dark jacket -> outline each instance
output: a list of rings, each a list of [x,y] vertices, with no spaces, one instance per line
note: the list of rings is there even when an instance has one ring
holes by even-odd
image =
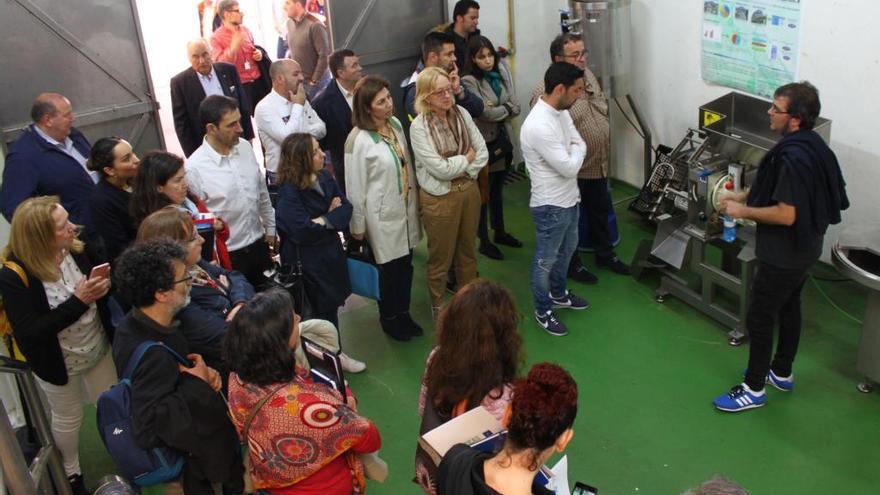
[[[87,223],[87,203],[95,186],[91,177],[78,161],[41,137],[32,123],[10,147],[7,155],[0,195],[3,216],[10,222],[15,209],[21,202],[30,197],[48,195],[58,195],[62,205],[68,212],[73,223],[80,224]],[[77,151],[85,158],[89,158],[91,146],[83,134],[73,127],[69,135]]]
[[[120,253],[135,239],[137,232],[137,227],[129,212],[131,193],[118,188],[103,179],[97,185],[91,196],[88,205],[88,213],[89,221],[88,230],[102,240],[107,260],[113,262]]]
[[[457,444],[450,449],[443,458],[438,468],[437,477],[437,495],[501,495],[497,491],[488,486],[485,480],[483,468],[484,462],[494,455],[471,448],[464,444]],[[532,493],[536,495],[549,495],[554,493],[542,486],[533,485]]]
[[[459,69],[459,72],[462,73],[468,56],[468,43],[472,36],[479,36],[482,34],[478,28],[474,33],[469,34],[468,38],[464,38],[458,35],[454,30],[454,21],[446,26],[446,28],[442,31],[452,37],[455,49],[456,59],[456,63]]]
[[[191,351],[202,355],[209,366],[217,368],[221,361],[221,350],[222,340],[228,328],[226,315],[236,304],[245,302],[254,296],[254,288],[241,273],[224,269],[201,259],[197,264],[210,275],[214,282],[219,284],[220,276],[224,274],[228,281],[228,289],[224,291],[205,285],[194,284],[191,288],[191,302],[175,315],[180,323],[180,332],[184,336]]]
[[[344,154],[345,141],[353,127],[352,122],[352,111],[348,104],[335,79],[334,78],[315,98],[311,103],[313,108],[326,126],[326,136],[320,141],[321,147],[329,152],[334,175],[343,193],[345,193]]]
[[[328,171],[322,169],[318,174],[318,182],[324,194],[312,188],[303,191],[289,183],[283,183],[280,188],[276,210],[276,226],[281,239],[281,262],[293,265],[300,253],[303,269],[317,294],[309,294],[315,310],[320,313],[325,313],[339,307],[351,293],[346,256],[339,240],[338,231],[346,228],[351,219],[353,208]],[[331,227],[320,226],[310,220],[323,215]],[[342,205],[328,212],[333,197],[342,198]]]
[[[228,481],[242,471],[235,452],[238,444],[234,428],[228,417],[225,404],[219,393],[213,391],[207,383],[190,374],[180,372],[177,360],[164,349],[152,348],[145,355],[133,374],[131,392],[131,415],[133,435],[138,445],[143,448],[150,448],[164,444],[188,454],[185,477],[194,470],[200,478],[216,482]],[[191,351],[176,324],[164,328],[137,309],[132,309],[120,323],[113,345],[113,355],[118,375],[122,376],[135,349],[146,340],[160,341],[184,357]]]
[[[424,68],[421,62],[415,73],[401,83],[401,87],[404,95],[404,99],[405,109],[411,123],[417,115],[415,107],[416,87],[416,82],[418,75]],[[455,103],[465,108],[472,117],[476,119],[484,112],[484,104],[481,99],[462,86],[462,92],[459,96],[455,96]]]
[[[193,68],[189,68],[174,76],[170,81],[173,114],[175,130],[184,153],[188,157],[202,144],[205,133],[205,128],[202,124],[199,115],[199,106],[206,96],[203,88],[196,72]],[[243,117],[252,115],[253,103],[249,101],[234,65],[216,61],[213,66],[221,85],[224,95],[237,99],[240,112]],[[254,138],[254,132],[250,118],[242,118],[241,123],[243,131],[243,138],[250,140]]]
[[[18,259],[10,255],[9,260],[17,263],[24,269],[28,280],[27,288],[14,270],[4,266],[0,271],[0,288],[6,313],[11,325],[15,339],[35,374],[44,381],[57,385],[65,385],[68,381],[66,367],[57,334],[77,321],[90,308],[74,295],[53,310],[50,310],[43,283]],[[108,295],[96,302],[102,326],[112,342],[113,336],[113,328],[107,303]],[[92,260],[94,255],[85,253],[72,255],[81,272],[87,276],[95,264]]]

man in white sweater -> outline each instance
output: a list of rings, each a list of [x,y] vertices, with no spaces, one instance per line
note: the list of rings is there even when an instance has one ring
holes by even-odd
[[[555,62],[546,70],[544,77],[545,93],[536,103],[522,125],[521,137],[522,152],[531,180],[530,208],[536,228],[536,249],[531,271],[531,286],[534,299],[536,320],[550,335],[563,336],[569,332],[553,312],[553,308],[588,309],[589,303],[566,289],[567,265],[578,244],[578,222],[580,195],[577,184],[577,176],[587,152],[587,147],[577,130],[567,109],[581,96],[585,88],[582,69],[566,62]]]

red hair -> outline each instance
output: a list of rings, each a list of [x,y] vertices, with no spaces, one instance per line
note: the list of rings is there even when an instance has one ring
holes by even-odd
[[[558,365],[544,362],[533,366],[525,379],[518,379],[515,385],[508,427],[507,443],[515,451],[530,450],[534,452],[532,462],[536,464],[539,453],[554,445],[559,436],[572,426],[577,412],[577,401],[578,393],[577,384],[568,372]]]

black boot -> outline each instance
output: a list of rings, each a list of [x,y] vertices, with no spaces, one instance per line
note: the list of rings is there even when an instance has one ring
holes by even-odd
[[[413,337],[422,336],[424,332],[421,326],[416,322],[412,318],[408,311],[398,315],[396,319],[401,320],[401,325],[406,328],[410,336]]]
[[[519,248],[523,246],[522,242],[510,234],[503,230],[495,230],[494,239],[495,243],[515,248]]]
[[[76,474],[68,477],[68,480],[70,484],[72,489],[73,495],[92,495],[86,488],[82,474]]]
[[[504,260],[504,255],[497,246],[491,243],[488,238],[485,239],[481,239],[478,251],[482,254],[486,256],[491,259],[498,260]]]
[[[380,322],[383,332],[393,339],[400,341],[410,341],[410,333],[401,317],[396,316],[388,318],[380,316]]]

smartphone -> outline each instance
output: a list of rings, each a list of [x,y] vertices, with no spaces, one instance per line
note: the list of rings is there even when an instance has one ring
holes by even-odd
[[[101,278],[108,278],[110,273],[111,268],[109,263],[105,263],[93,267],[89,276],[89,279],[96,278],[96,277]]]
[[[598,490],[594,487],[581,482],[576,482],[574,488],[572,495],[598,495]]]

